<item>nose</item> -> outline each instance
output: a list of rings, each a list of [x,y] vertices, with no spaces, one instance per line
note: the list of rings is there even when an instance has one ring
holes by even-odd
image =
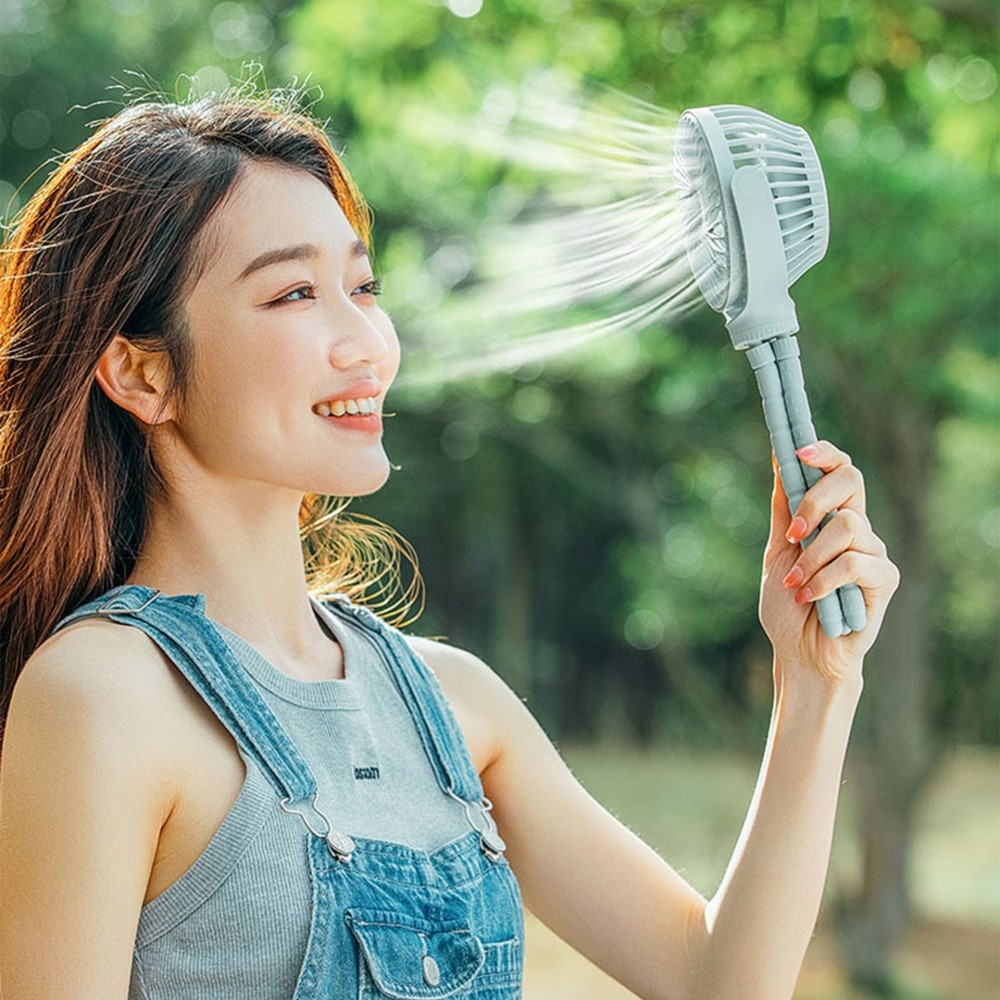
[[[330,319],[329,358],[334,367],[345,369],[364,364],[377,365],[385,360],[390,353],[395,339],[394,330],[388,316],[378,308],[363,308],[346,296]]]

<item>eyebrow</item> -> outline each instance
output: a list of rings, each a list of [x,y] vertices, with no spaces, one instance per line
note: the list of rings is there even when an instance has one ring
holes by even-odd
[[[312,259],[321,255],[323,251],[318,245],[306,243],[271,249],[263,252],[251,260],[237,277],[236,282],[244,280],[252,274],[261,269],[281,262]],[[369,253],[368,248],[363,240],[357,239],[349,249],[349,256],[354,257],[367,257]]]

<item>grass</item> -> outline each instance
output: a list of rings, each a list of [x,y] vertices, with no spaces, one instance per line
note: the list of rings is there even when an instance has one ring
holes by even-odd
[[[898,1000],[998,1000],[1000,996],[1000,754],[991,749],[962,748],[945,761],[923,803],[913,857],[913,895],[919,915],[897,959]],[[586,787],[706,895],[713,893],[732,851],[753,787],[758,762],[726,754],[697,754],[667,750],[646,754],[618,748],[566,748],[563,754]],[[623,1000],[633,995],[616,984],[530,917],[524,1000]],[[852,992],[844,980],[832,935],[823,919],[806,961],[795,1000],[871,1000],[867,994]],[[858,883],[859,857],[848,785],[842,798],[827,893],[829,899]]]

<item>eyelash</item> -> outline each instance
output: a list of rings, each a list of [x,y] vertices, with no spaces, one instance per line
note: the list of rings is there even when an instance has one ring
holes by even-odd
[[[293,302],[306,301],[316,298],[317,285],[307,284],[294,289],[269,304],[275,306]],[[359,286],[355,291],[360,291],[364,294],[378,296],[382,293],[383,282],[382,278],[374,278]],[[306,298],[291,298],[301,292],[308,292]]]
[[[271,306],[279,306],[285,304],[294,302],[311,300],[316,298],[316,286],[308,284],[293,289],[284,295],[270,303]],[[303,298],[292,298],[303,292],[309,293]]]

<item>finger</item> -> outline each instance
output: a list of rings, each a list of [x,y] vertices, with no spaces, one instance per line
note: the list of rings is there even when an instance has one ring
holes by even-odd
[[[796,455],[804,464],[829,472],[838,467],[852,464],[850,456],[828,441],[823,440],[814,442],[796,450]]]
[[[786,589],[794,589],[808,585],[813,576],[822,568],[843,553],[853,550],[862,553],[884,558],[886,554],[885,544],[874,532],[867,520],[861,517],[854,511],[845,509],[838,512],[824,525],[810,545],[803,550],[783,580]]]
[[[864,478],[858,469],[851,464],[836,466],[832,471],[828,472],[807,491],[797,509],[789,529],[789,541],[798,541],[808,536],[819,527],[823,519],[829,512],[841,509],[851,510],[861,518],[866,520],[866,503]]]
[[[892,593],[898,583],[899,575],[897,569],[888,559],[855,550],[849,550],[823,566],[805,585],[797,590],[794,598],[796,603],[805,604],[819,600],[848,583],[856,583],[864,593],[866,606],[870,608],[874,600],[883,595],[887,596]]]

